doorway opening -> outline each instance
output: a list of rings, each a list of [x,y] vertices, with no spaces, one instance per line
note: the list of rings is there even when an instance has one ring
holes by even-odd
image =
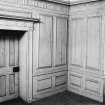
[[[25,34],[26,32],[27,31],[11,30],[7,30],[4,29],[0,30],[0,102],[8,100],[15,98],[17,98],[19,95],[20,81],[19,83],[20,79],[19,75],[19,69],[21,68],[20,61],[22,61],[22,56],[23,54],[23,58],[25,54],[23,53],[27,53],[25,51],[21,52],[22,49],[26,49],[26,47],[22,46],[23,43],[23,46],[26,42],[26,41],[25,39],[25,43],[21,41],[21,40]],[[24,60],[23,62],[25,62]]]

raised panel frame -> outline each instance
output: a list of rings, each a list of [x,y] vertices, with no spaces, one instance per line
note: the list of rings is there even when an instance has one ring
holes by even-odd
[[[100,19],[99,22],[99,27],[100,25],[99,30],[99,49],[101,49],[97,52],[99,52],[99,56],[98,63],[99,61],[98,66],[98,68],[91,67],[87,65],[87,59],[88,57],[86,52],[86,66],[85,64],[86,68],[86,71],[91,72],[96,72],[94,73],[98,72],[102,72],[102,67],[101,69],[102,63],[101,65],[102,61],[101,63],[102,53],[101,45],[102,46],[103,46],[101,42],[102,40],[102,16],[96,15],[92,15],[91,17],[91,15],[87,17],[87,21],[88,23],[88,19],[95,18],[99,18]],[[87,42],[86,45],[87,47]],[[86,51],[88,50],[87,48]],[[88,28],[88,25],[87,26]],[[88,35],[87,36],[88,38]]]
[[[70,23],[69,28],[69,34],[71,34],[69,37],[69,65],[70,67],[74,67],[79,68],[83,70],[85,63],[84,65],[85,59],[84,60],[85,54],[85,49],[86,51],[85,47],[85,43],[86,33],[86,24],[87,26],[86,21],[86,17],[84,16],[80,16],[82,15],[76,17],[74,16],[75,17],[71,16],[70,19],[69,25]],[[72,58],[73,60],[72,55],[72,51],[74,50],[70,49],[73,47],[73,41],[72,43],[73,39],[72,41],[73,36],[71,35],[73,35],[72,30],[73,29],[72,24],[73,24],[72,21],[79,21],[80,19],[83,24],[84,28],[84,30],[82,32],[81,45],[81,56],[80,61],[81,63],[80,64],[76,64],[72,62]]]
[[[67,22],[68,22],[68,18],[66,17],[55,16],[55,26],[56,30],[55,28],[55,34],[54,32],[55,40],[54,38],[55,42],[54,55],[54,66],[56,67],[60,66],[67,65],[68,59],[67,60],[68,51],[67,53],[68,49],[67,51],[68,45],[68,23]],[[61,32],[60,31],[61,35],[60,34],[61,39],[60,42],[61,40],[60,45],[61,43],[60,47],[61,45],[60,51],[61,49],[60,54],[60,62],[58,65],[56,60],[58,59],[57,58],[56,55],[57,57],[56,53],[57,54],[56,50],[57,52],[57,30],[59,33],[59,29],[58,31],[59,28]],[[62,44],[63,38],[62,40],[63,35],[62,37],[62,32],[63,28],[65,28],[67,28],[67,29],[65,29],[66,31],[66,36],[65,34],[66,38],[66,46],[65,50],[66,48],[65,53],[65,63],[62,62],[63,57],[61,56],[63,56],[62,53]],[[61,22],[60,21],[61,25],[60,26],[62,27],[58,28],[57,28],[57,20],[59,20],[60,19],[64,21],[66,21],[66,26],[64,27],[63,27],[63,23]],[[58,55],[59,55],[59,54],[58,53]]]

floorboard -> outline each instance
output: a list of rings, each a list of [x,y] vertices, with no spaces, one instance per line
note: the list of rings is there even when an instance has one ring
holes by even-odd
[[[92,100],[87,98],[73,93],[68,92],[64,92],[62,93],[61,93],[48,97],[35,102],[33,102],[29,104],[23,102],[22,100],[18,98],[19,99],[16,99],[9,101],[1,103],[0,104],[1,105],[105,105],[105,103],[103,103],[103,104]]]

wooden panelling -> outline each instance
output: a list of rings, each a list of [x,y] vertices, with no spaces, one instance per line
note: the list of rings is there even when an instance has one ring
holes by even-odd
[[[15,66],[15,47],[14,40],[12,39],[10,39],[9,44],[9,65],[11,66]]]
[[[10,3],[17,4],[25,4],[25,1],[27,0],[2,0],[0,1]]]
[[[17,33],[20,34],[22,34],[18,32],[14,33],[16,32],[12,33],[15,35],[9,35],[9,65],[12,66],[18,66],[19,62],[19,54],[18,56],[19,48],[19,44],[18,46],[19,42],[18,40],[20,39],[17,37]],[[9,34],[10,34],[10,33],[9,32]]]
[[[13,74],[9,75],[9,92],[10,94],[14,94],[15,92],[15,76],[16,75]]]
[[[4,2],[16,3],[17,3],[18,0],[0,0]]]
[[[55,81],[55,86],[59,86],[64,85],[67,83],[67,74],[58,74],[57,76],[56,74]]]
[[[68,15],[69,8],[70,7],[66,5],[62,5],[58,3],[57,5],[57,3],[47,2],[46,2],[42,0],[40,1],[41,0],[36,1],[38,0],[27,0],[27,5],[33,7],[31,6],[40,8],[39,12],[44,11],[41,9],[45,9],[45,12],[50,11],[51,11],[51,15],[53,13],[62,14],[60,13],[67,15]],[[19,0],[19,1],[20,1],[21,0]]]
[[[73,18],[75,19],[71,19],[70,27],[71,29],[70,28],[71,37],[69,37],[73,39],[70,39],[71,43],[71,47],[72,47],[70,51],[71,53],[71,61],[70,61],[72,65],[82,67],[83,65],[83,58],[82,60],[83,56],[83,42],[84,38],[83,38],[85,35],[84,30],[85,32],[85,23],[86,25],[84,18]]]
[[[39,38],[39,58],[38,56],[39,60],[38,58],[39,65],[39,69],[41,66],[41,68],[46,67],[51,67],[52,63],[52,17],[50,16],[40,16],[40,18],[41,22],[39,28],[40,26],[39,31],[39,35],[40,33]]]
[[[45,79],[38,80],[37,83],[38,89],[37,87],[38,91],[41,91],[51,88],[51,83],[52,85],[51,81],[51,78],[43,78]]]
[[[0,97],[2,97],[6,95],[6,76],[0,76]]]
[[[63,72],[52,73],[44,75],[37,76],[33,77],[33,99],[44,97],[48,96],[52,94],[57,93],[57,91],[60,92],[57,90],[61,89],[61,91],[64,91],[66,89],[67,83],[67,71],[63,71]]]
[[[87,97],[91,98],[95,100],[99,100],[97,101],[103,102],[103,93],[104,95],[103,90],[104,83],[103,85],[104,81],[100,78],[96,78],[91,76],[85,76],[85,82],[83,95]]]
[[[52,76],[50,75],[40,75],[42,76],[33,77],[33,97],[37,94],[38,94],[42,92],[47,91],[52,88]]]
[[[100,48],[101,40],[101,29],[100,31],[101,27],[101,17],[96,16],[94,17],[89,17],[88,20],[88,30],[87,45],[87,58],[86,65],[87,69],[98,71],[97,70],[99,71],[100,69],[100,56],[101,52]]]
[[[102,89],[102,87],[103,83],[101,79],[90,77],[86,77],[85,80],[85,91],[89,93],[95,95],[99,95],[97,96],[101,95],[102,91],[101,93]]]
[[[70,20],[70,26],[69,49],[69,64],[70,64],[68,68],[69,69],[68,78],[68,90],[90,98],[102,102],[103,100],[103,90],[104,86],[103,81],[103,77],[104,67],[103,69],[104,64],[103,60],[104,54],[103,56],[104,50],[104,41],[103,43],[104,37],[104,26],[105,26],[103,21],[105,21],[103,18],[104,18],[102,14],[99,13],[101,12],[97,10],[99,9],[94,8],[96,5],[90,3],[88,6],[84,4],[84,5],[73,6],[71,15]],[[91,5],[91,10],[90,8]],[[98,4],[97,5],[98,7]]]
[[[68,75],[69,75],[68,85],[73,88],[79,90],[81,90],[83,87],[83,79],[82,75],[74,73],[70,73],[70,71]]]
[[[61,26],[62,22],[62,19],[57,19],[56,23],[57,21],[56,26],[56,30],[57,28],[56,35],[57,33],[56,38],[56,65],[61,65],[62,64],[62,60],[61,62],[62,58],[62,47],[61,43],[62,37],[61,38],[62,32],[61,34],[62,30],[62,24]]]
[[[68,43],[67,45],[68,23],[68,18],[66,17],[61,16],[56,16],[40,14],[39,16],[40,20],[40,23],[34,25],[35,30],[33,36],[33,83],[33,99],[40,98],[46,96],[48,96],[56,92],[62,91],[66,89],[67,81],[67,47]],[[62,72],[64,73],[61,73]],[[59,90],[60,89],[62,90]]]
[[[15,66],[18,66],[19,64],[19,38],[16,37],[14,40],[15,48]]]
[[[56,20],[56,56],[55,65],[57,66],[67,64],[67,33],[68,35],[67,28],[67,20],[68,19],[64,18],[57,17]]]
[[[19,77],[18,79],[18,73],[16,73],[16,77],[14,72],[13,74],[13,67],[18,66],[19,66],[18,64],[19,54],[18,56],[19,52],[18,54],[19,49],[18,46],[19,38],[21,34],[20,32],[11,30],[2,30],[1,28],[0,33],[1,33],[0,40],[0,44],[1,48],[0,46],[1,49],[0,49],[2,53],[3,57],[1,58],[3,58],[1,62],[0,60],[1,63],[2,61],[2,65],[4,62],[4,65],[0,66],[0,102],[6,100],[17,97],[18,95],[18,88],[19,86],[18,81]],[[18,38],[17,35],[17,34],[19,34]]]
[[[0,35],[0,67],[6,66],[5,65],[5,40],[3,35]]]
[[[68,34],[68,21],[65,17],[65,19],[62,19],[62,42],[61,40],[62,44],[62,64],[67,64],[67,50],[68,42],[67,44],[68,40],[67,42]]]

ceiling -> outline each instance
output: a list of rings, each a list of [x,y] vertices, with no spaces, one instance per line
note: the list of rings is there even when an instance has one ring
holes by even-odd
[[[80,3],[87,2],[96,1],[98,0],[49,0],[47,1],[58,2],[62,2],[74,4],[75,3]],[[103,0],[99,0],[101,1]]]

